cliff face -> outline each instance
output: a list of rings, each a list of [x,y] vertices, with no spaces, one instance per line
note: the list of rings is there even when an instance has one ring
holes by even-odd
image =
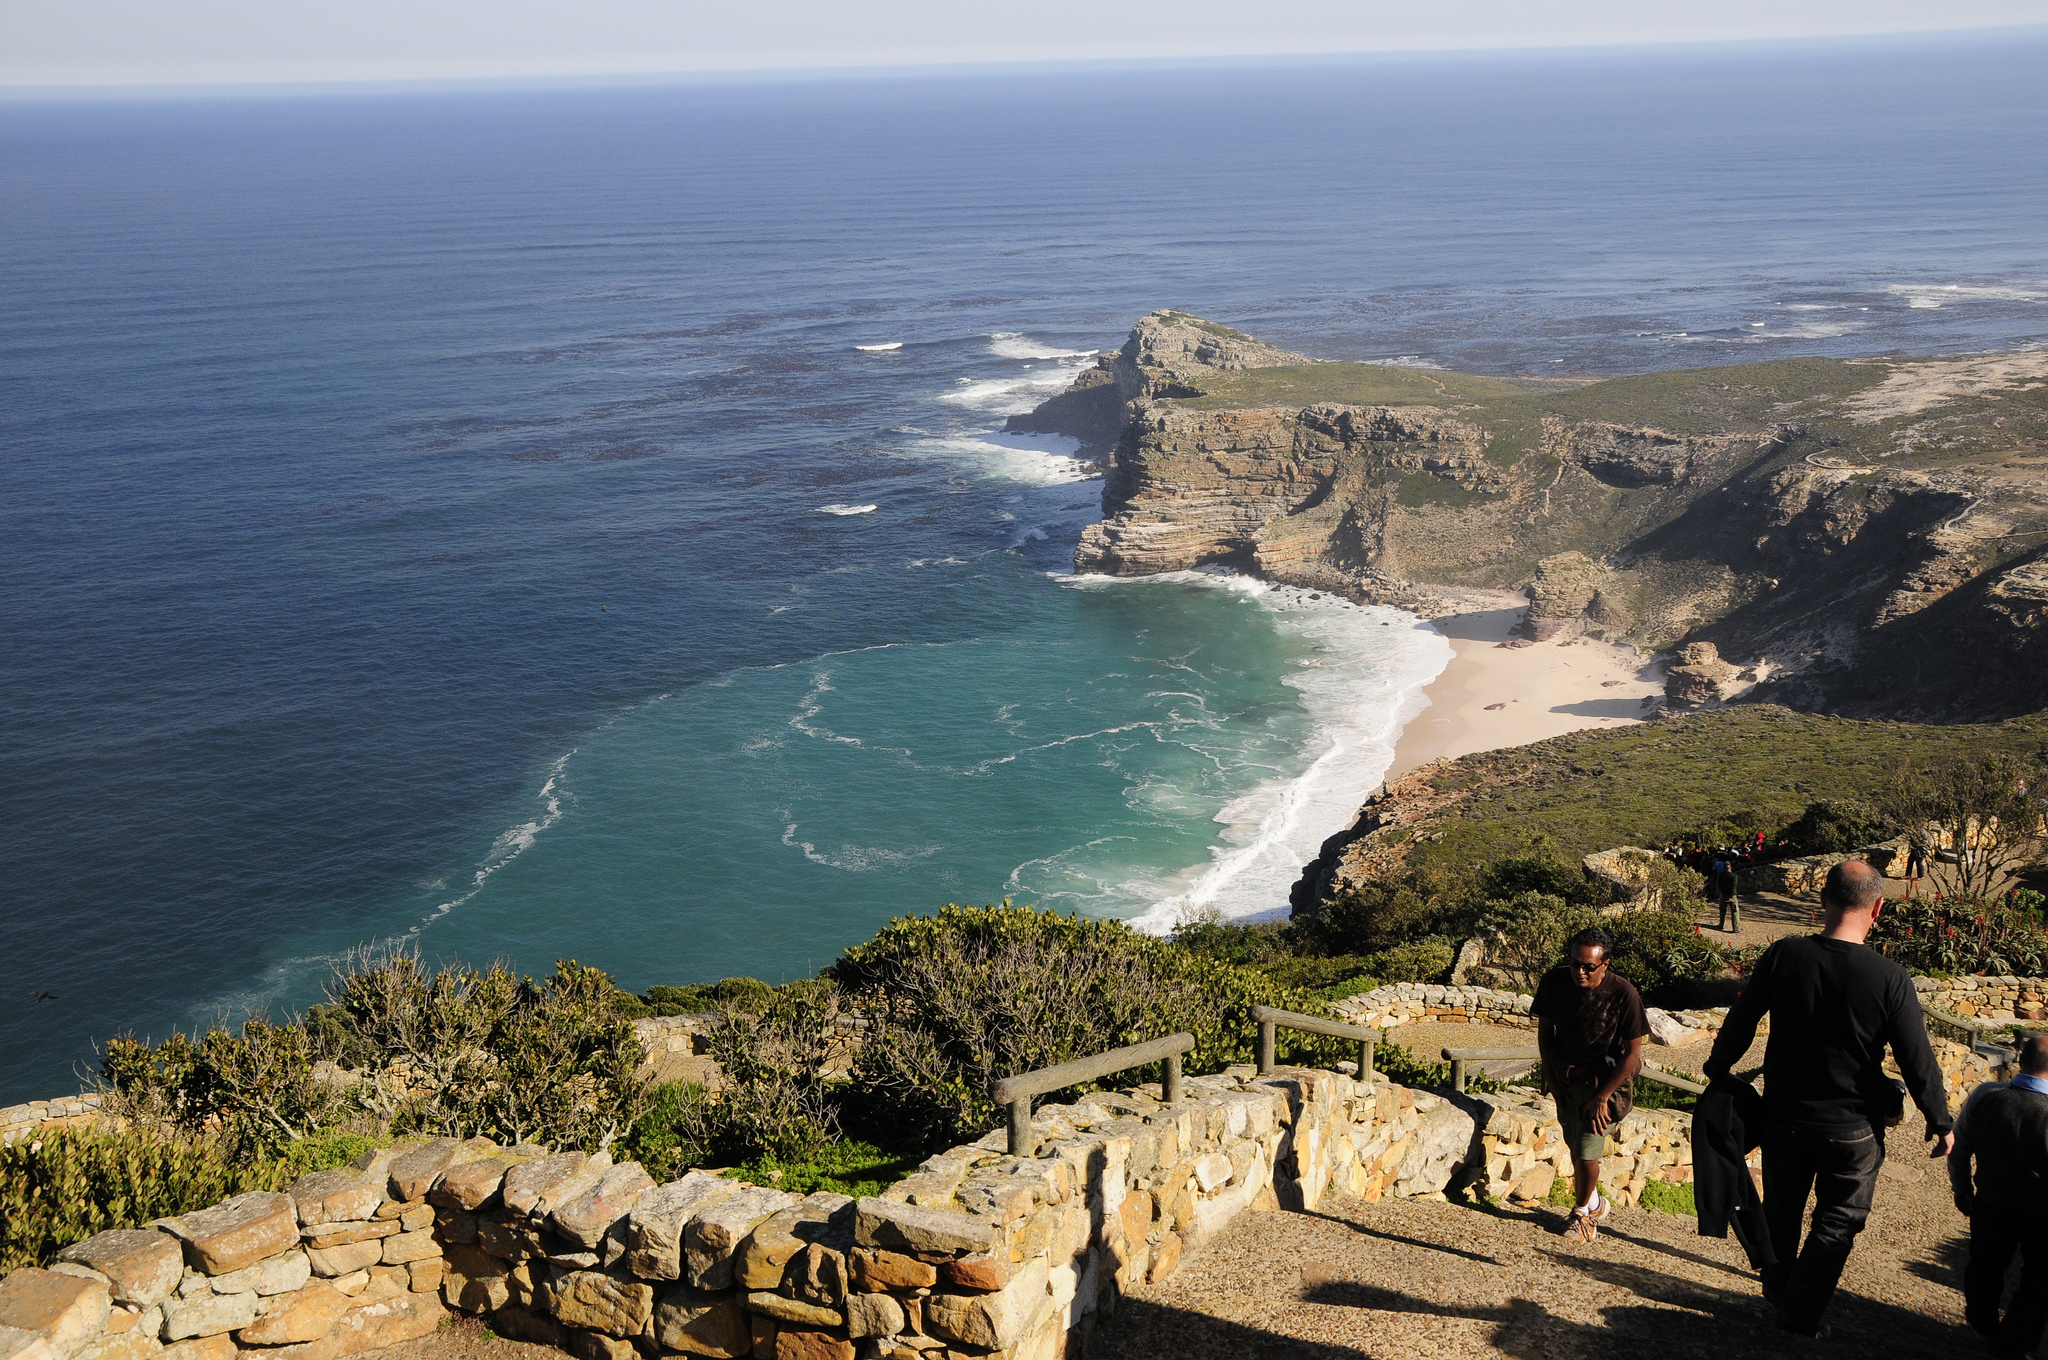
[[[1112,391],[1121,423],[1105,480],[1103,521],[1083,533],[1077,570],[1137,575],[1215,562],[1430,613],[1446,608],[1435,587],[1510,587],[1532,595],[1529,627],[1539,638],[1587,631],[1657,649],[1710,641],[1740,670],[1764,661],[1772,676],[1756,697],[1841,712],[1946,718],[1998,716],[2048,707],[2048,352],[1965,360],[1803,360],[1612,379],[1571,389],[1456,374],[1310,361],[1178,313],[1151,314],[1068,395],[1092,392],[1104,425]]]
[[[1200,376],[1255,368],[1310,364],[1312,359],[1264,344],[1246,334],[1177,311],[1165,310],[1150,313],[1135,326],[1121,350],[1105,352],[1062,393],[1027,414],[1010,417],[1005,426],[1012,433],[1061,433],[1081,440],[1085,452],[1100,453],[1113,446],[1143,404],[1158,399],[1201,395]]]

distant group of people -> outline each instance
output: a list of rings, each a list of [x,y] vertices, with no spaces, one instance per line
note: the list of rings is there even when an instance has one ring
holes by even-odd
[[[1904,969],[1864,944],[1883,907],[1883,877],[1868,863],[1850,859],[1832,868],[1823,887],[1824,927],[1819,935],[1781,938],[1754,967],[1703,1068],[1710,1084],[1694,1115],[1694,1172],[1701,1233],[1720,1237],[1732,1229],[1761,1276],[1763,1292],[1787,1332],[1827,1337],[1824,1317],[1852,1248],[1870,1213],[1889,1128],[1901,1123],[1908,1098],[1924,1116],[1931,1158],[1947,1157],[1956,1207],[1970,1218],[1972,1237],[1965,1287],[1966,1318],[2000,1357],[2025,1357],[2040,1342],[2048,1317],[2048,1036],[2028,1037],[2020,1047],[2018,1077],[1978,1087],[1953,1121],[1911,980]],[[1544,1072],[1574,1164],[1575,1201],[1565,1235],[1592,1242],[1609,1210],[1598,1189],[1606,1132],[1628,1112],[1648,1025],[1640,995],[1607,965],[1614,944],[1603,931],[1589,928],[1568,942],[1566,961],[1543,977],[1532,1002]],[[1732,1074],[1766,1015],[1771,1019],[1761,1090]],[[2000,1313],[2005,1275],[2016,1255],[2022,1262],[2022,1284],[2010,1308]],[[1746,1155],[1762,1147],[1762,1194],[1747,1171]],[[1881,1066],[1888,1050],[1904,1080],[1892,1079]]]
[[[1735,845],[1668,845],[1663,852],[1665,858],[1674,864],[1701,874],[1706,880],[1710,896],[1719,906],[1718,930],[1727,933],[1739,933],[1741,929],[1741,872],[1763,859],[1766,845],[1764,833],[1759,831],[1739,839]]]

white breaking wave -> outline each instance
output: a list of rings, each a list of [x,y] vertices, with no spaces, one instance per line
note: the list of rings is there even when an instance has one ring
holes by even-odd
[[[1086,356],[1071,358],[1058,358],[1014,374],[991,378],[965,377],[956,380],[953,388],[939,394],[938,400],[947,404],[1006,416],[1028,412],[1049,397],[1065,389],[1084,365]]]
[[[1024,360],[1039,360],[1093,358],[1095,352],[1086,350],[1065,350],[1050,348],[1019,333],[994,333],[990,338],[990,352],[1000,357]]]
[[[818,507],[816,512],[836,516],[856,516],[875,512],[879,507],[874,504],[856,505],[840,503],[834,503]]]
[[[853,346],[858,351],[868,353],[880,353],[897,351],[903,349],[903,342],[893,342]]]
[[[861,847],[843,844],[835,851],[821,852],[814,843],[797,839],[799,823],[791,821],[786,824],[781,840],[783,845],[800,850],[806,859],[814,863],[851,872],[861,872],[882,865],[895,865],[927,858],[944,847],[935,844],[906,850],[898,850],[881,847]]]
[[[1931,310],[1961,302],[1976,301],[2002,301],[2037,302],[2048,298],[2048,293],[2038,286],[1989,286],[1946,284],[1901,284],[1888,287],[1887,293],[1906,298],[1909,308]]]
[[[1157,934],[1207,910],[1235,919],[1283,915],[1290,887],[1327,837],[1351,823],[1359,806],[1386,776],[1401,729],[1428,704],[1421,691],[1450,661],[1453,649],[1441,632],[1408,612],[1381,606],[1359,606],[1328,594],[1218,571],[1186,571],[1139,578],[1074,576],[1055,578],[1079,589],[1141,588],[1151,583],[1193,584],[1244,593],[1273,611],[1281,628],[1312,640],[1321,655],[1285,682],[1299,692],[1314,733],[1299,755],[1307,762],[1298,774],[1268,780],[1234,798],[1213,814],[1222,831],[1209,860],[1161,880],[1122,887],[1140,892],[1149,904],[1130,923]]]
[[[1096,465],[1073,456],[1080,445],[1076,439],[1054,435],[1020,435],[993,433],[917,439],[904,450],[913,457],[956,464],[987,478],[1027,486],[1049,486],[1088,480],[1102,475]]]
[[[537,796],[543,808],[538,815],[501,833],[482,859],[466,892],[437,906],[426,919],[407,933],[407,937],[417,935],[421,929],[466,903],[480,891],[490,877],[536,843],[540,835],[558,822],[562,814],[561,795],[558,789],[568,762],[577,752],[573,749],[556,760],[549,768],[547,777]]]

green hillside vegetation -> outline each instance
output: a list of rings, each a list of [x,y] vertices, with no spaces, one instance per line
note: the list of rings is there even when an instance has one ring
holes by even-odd
[[[1900,766],[1928,767],[1949,759],[2001,753],[2020,759],[2048,754],[2048,713],[1991,724],[1944,726],[1844,719],[1755,704],[1605,731],[1589,730],[1526,746],[1469,756],[1447,765],[1429,781],[1440,790],[1465,795],[1454,816],[1429,827],[1432,839],[1414,846],[1409,865],[1452,867],[1524,852],[1538,842],[1573,864],[1586,853],[1626,844],[1660,847],[1703,827],[1771,831],[1796,821],[1810,803],[1823,800],[1872,800]]]
[[[1200,395],[1162,400],[1165,409],[1204,410],[1304,406],[1317,403],[1438,406],[1458,411],[1489,431],[1488,459],[1507,467],[1536,450],[1544,416],[1658,428],[1680,436],[1764,429],[1784,421],[1804,426],[1825,443],[1830,456],[1847,462],[1933,470],[2013,450],[2037,449],[2048,436],[2048,385],[2032,384],[2003,390],[1994,397],[1950,396],[1936,412],[1867,422],[1850,420],[1837,409],[1843,399],[1882,384],[1902,359],[1855,362],[1823,358],[1797,358],[1750,364],[1666,371],[1610,378],[1568,387],[1554,381],[1489,377],[1441,370],[1343,362],[1200,373]]]

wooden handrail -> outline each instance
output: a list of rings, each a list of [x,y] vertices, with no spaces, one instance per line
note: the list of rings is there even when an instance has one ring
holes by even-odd
[[[1012,1155],[1026,1156],[1035,1155],[1035,1143],[1030,1124],[1030,1097],[1066,1088],[1162,1060],[1165,1066],[1162,1094],[1166,1105],[1181,1102],[1181,1055],[1193,1049],[1196,1042],[1192,1033],[1183,1032],[998,1080],[991,1090],[995,1103],[1009,1107],[1008,1151]]]
[[[1373,1049],[1384,1037],[1380,1030],[1262,1005],[1253,1005],[1252,1015],[1258,1026],[1258,1072],[1260,1076],[1271,1075],[1275,1065],[1276,1029],[1280,1027],[1332,1037],[1354,1039],[1360,1043],[1359,1080],[1369,1080],[1373,1072]]]
[[[1466,1063],[1477,1061],[1502,1061],[1541,1060],[1541,1048],[1531,1046],[1514,1048],[1445,1048],[1441,1050],[1442,1058],[1451,1064],[1451,1083],[1454,1090],[1461,1093],[1466,1089]],[[1705,1087],[1644,1061],[1636,1075],[1649,1080],[1696,1095],[1704,1093]]]

